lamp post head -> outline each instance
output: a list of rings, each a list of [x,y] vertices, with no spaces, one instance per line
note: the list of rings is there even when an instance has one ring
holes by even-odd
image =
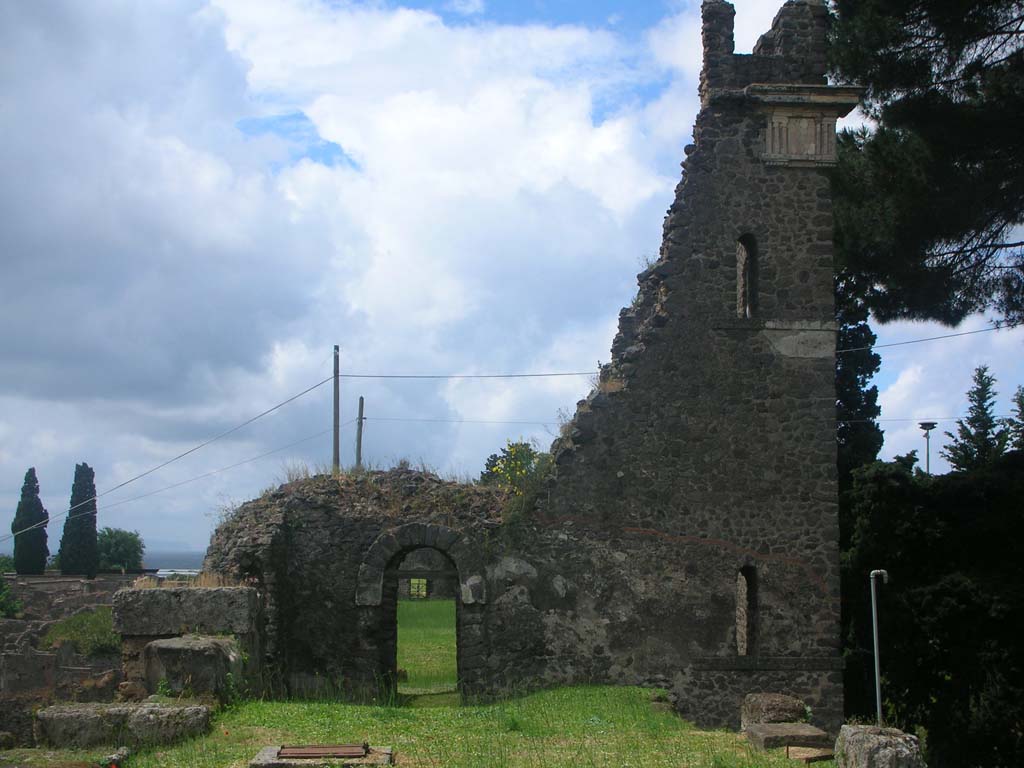
[[[919,426],[926,434],[937,427],[937,422],[931,421],[923,421],[919,423]]]

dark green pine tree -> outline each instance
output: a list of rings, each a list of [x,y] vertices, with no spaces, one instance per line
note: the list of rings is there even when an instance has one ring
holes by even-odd
[[[1024,220],[1024,136],[1019,119],[1024,112],[1024,7],[1021,0],[835,0],[830,52],[834,73],[841,80],[867,87],[862,107],[877,123],[873,130],[842,135],[834,190],[838,263],[857,273],[871,290],[866,296],[873,315],[883,321],[898,317],[927,318],[954,324],[972,312],[990,308],[1007,320],[1024,320],[1024,244],[1016,229]]]
[[[85,575],[90,578],[94,577],[98,569],[99,563],[96,516],[97,512],[94,472],[87,464],[83,463],[76,466],[68,516],[65,521],[59,552],[61,574]]]
[[[1010,449],[1024,451],[1024,386],[1018,386],[1012,401],[1013,409],[1013,413],[1007,423],[1007,427],[1009,434]]]
[[[840,494],[850,487],[852,470],[875,461],[883,442],[883,434],[876,421],[881,409],[877,403],[878,389],[869,383],[879,369],[881,358],[872,348],[877,338],[868,322],[868,308],[853,276],[841,270],[836,279],[836,316],[838,328],[837,349],[847,351],[837,354],[836,371],[837,464]]]
[[[39,497],[39,485],[34,467],[29,468],[25,476],[20,499],[11,528],[14,539],[14,553],[15,569],[18,574],[38,575],[44,572],[49,553],[47,542],[47,531],[46,526],[49,520],[48,514]]]
[[[952,441],[940,452],[955,470],[966,471],[978,469],[989,464],[1005,452],[1009,436],[1007,428],[1001,425],[993,413],[996,394],[994,389],[995,379],[988,371],[988,367],[984,365],[975,369],[973,376],[973,385],[967,394],[970,405],[967,418],[957,421],[957,434],[945,433]]]

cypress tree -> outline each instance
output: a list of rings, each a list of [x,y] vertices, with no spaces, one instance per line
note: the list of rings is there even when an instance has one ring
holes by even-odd
[[[20,498],[11,527],[12,534],[17,534],[14,539],[14,553],[15,569],[18,574],[37,575],[44,572],[49,553],[47,545],[47,532],[48,514],[39,497],[39,485],[34,467],[29,468],[25,476]]]
[[[98,569],[99,562],[96,519],[97,509],[95,495],[94,471],[87,464],[83,463],[76,466],[68,516],[65,521],[59,552],[61,574],[81,574],[90,578],[94,577]]]

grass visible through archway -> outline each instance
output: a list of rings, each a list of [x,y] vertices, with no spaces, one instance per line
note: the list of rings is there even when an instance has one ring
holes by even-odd
[[[456,691],[457,681],[456,650],[456,614],[454,600],[400,600],[397,607],[398,657],[398,668],[406,672],[408,678],[399,681],[399,694],[430,698],[419,703],[449,704]]]

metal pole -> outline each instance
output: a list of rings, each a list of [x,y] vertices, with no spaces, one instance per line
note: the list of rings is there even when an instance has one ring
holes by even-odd
[[[338,475],[340,471],[340,379],[340,351],[338,345],[334,345],[333,394],[333,449],[332,470],[334,475]]]
[[[884,570],[874,570],[870,573],[872,616],[875,668],[876,702],[877,722],[878,726],[882,727],[882,708],[879,649],[879,639],[877,609],[877,596],[876,579],[881,576],[884,584],[888,582],[888,573]]]
[[[362,438],[364,415],[364,398],[360,395],[358,403],[357,435],[356,442],[356,466],[357,470],[362,468]]]
[[[926,473],[930,475],[930,432],[937,426],[937,422],[926,421],[919,423],[919,426],[924,432],[926,440]]]

